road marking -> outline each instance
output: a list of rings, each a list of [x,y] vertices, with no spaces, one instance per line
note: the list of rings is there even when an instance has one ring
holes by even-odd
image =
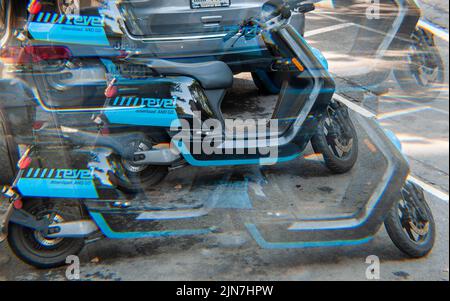
[[[407,137],[402,136],[398,136],[399,140],[403,143],[404,142],[406,143],[410,142],[414,143],[419,142],[424,142],[428,140],[422,137],[416,136],[405,136]]]
[[[335,94],[333,97],[340,102],[344,104],[351,109],[356,112],[366,117],[371,118],[375,118],[376,116],[375,114],[364,108],[354,103],[341,95]]]
[[[449,115],[449,112],[445,110],[437,108],[431,107],[430,106],[430,110],[431,110],[447,115]]]
[[[418,25],[420,27],[431,32],[432,33],[436,36],[447,42],[449,42],[449,33],[443,29],[440,28],[430,22],[423,20],[419,20]]]
[[[343,24],[338,24],[326,27],[313,30],[306,32],[304,36],[306,37],[306,38],[324,33],[342,29],[352,26],[355,26],[355,23],[341,23]]]
[[[314,0],[311,2],[315,3],[315,6],[320,8],[324,8],[333,9],[335,8],[334,1],[335,0]]]
[[[382,35],[384,35],[388,36],[386,32],[374,29],[367,26],[362,25],[357,23],[350,23],[357,27],[368,31]],[[341,23],[345,23],[346,21],[340,18],[332,16],[329,15],[329,13],[321,12],[320,13],[316,13],[317,15],[333,20],[337,21]],[[390,36],[392,36],[391,34]]]
[[[422,181],[414,177],[410,176],[409,179],[421,187],[427,192],[433,195],[439,199],[445,201],[443,202],[449,203],[449,197],[448,193],[446,193],[438,189],[433,186]],[[366,117],[371,118],[375,118],[376,120],[376,115],[361,106],[354,103],[348,99],[340,95],[336,94],[332,97],[340,102],[344,104],[352,110]]]
[[[432,110],[449,116],[449,112],[441,109],[428,106],[423,106],[402,110],[377,115],[366,109],[360,106],[340,95],[336,94],[333,97],[337,100],[343,103],[351,109],[356,112],[366,117],[371,118],[375,118],[379,120],[383,120],[385,119],[412,113],[425,110]],[[410,103],[416,105],[418,103]]]
[[[395,111],[387,113],[379,114],[377,115],[377,119],[380,120],[384,120],[390,118],[396,117],[409,114],[418,112],[430,109],[430,107],[428,106],[421,106],[423,107],[418,107],[400,110]]]
[[[409,179],[412,182],[418,185],[424,189],[424,190],[438,198],[442,200],[448,204],[449,202],[449,195],[446,193],[437,189],[431,185],[430,185],[415,177],[411,176],[410,175]]]
[[[416,100],[411,96],[407,95],[397,95],[393,94],[395,95],[384,95],[380,96],[380,99],[385,100],[396,100],[396,101],[400,100],[404,103],[408,103],[412,105],[419,106],[423,105],[423,101],[419,100],[420,99]],[[448,102],[448,95],[446,98],[442,97],[433,100],[434,103],[438,102],[442,102],[444,101]],[[448,111],[437,109],[430,107],[432,109],[439,110],[443,113],[447,114],[448,116]],[[440,96],[444,96],[442,92]]]
[[[427,21],[423,20],[419,20],[418,24],[417,25],[422,28],[429,31],[435,35],[437,37],[447,42],[449,42],[449,33],[446,31]],[[330,19],[335,20],[341,22],[346,22],[343,19],[328,15],[331,13],[323,12],[317,12],[316,14],[324,17]],[[352,23],[356,26],[363,29],[374,32],[382,34],[387,34],[382,32],[360,24],[354,23]]]

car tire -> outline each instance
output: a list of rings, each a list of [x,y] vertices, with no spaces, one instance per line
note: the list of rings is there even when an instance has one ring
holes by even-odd
[[[12,164],[16,163],[11,162],[11,149],[9,141],[6,121],[3,113],[0,108],[0,157],[3,160],[0,160],[0,185],[6,185],[11,184],[14,177],[14,169]]]
[[[56,12],[60,14],[68,14],[64,8],[64,7],[67,2],[67,0],[46,0],[42,2],[44,9],[44,10],[49,11]],[[83,8],[87,8],[91,6],[91,0],[73,0],[75,5],[74,10],[69,11],[69,14],[74,14],[76,15],[81,14],[80,13]]]

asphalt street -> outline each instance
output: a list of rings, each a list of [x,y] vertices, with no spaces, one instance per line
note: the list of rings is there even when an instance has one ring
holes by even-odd
[[[381,264],[380,280],[449,280],[449,207],[448,202],[449,180],[449,161],[448,40],[436,39],[437,44],[446,67],[445,85],[439,87],[440,94],[435,100],[424,102],[415,96],[401,90],[392,74],[379,85],[367,85],[376,78],[360,76],[371,62],[363,55],[359,56],[351,52],[355,36],[361,28],[337,14],[324,9],[319,9],[308,17],[306,38],[315,47],[321,50],[329,60],[331,72],[337,77],[339,95],[355,104],[356,111],[373,113],[381,124],[398,135],[412,166],[412,176],[426,188],[426,194],[437,224],[437,240],[433,252],[425,258],[414,260],[406,258],[392,243],[384,229],[368,244],[352,247],[294,250],[266,250],[259,248],[246,231],[238,228],[225,232],[198,237],[121,241],[103,240],[86,247],[81,256],[81,280],[366,280],[367,257],[371,255],[379,256]],[[0,248],[0,280],[65,280],[65,268],[44,271],[36,270],[20,262],[4,244]],[[236,75],[235,85],[225,100],[230,103],[237,99],[248,107],[258,103],[262,115],[276,98],[259,95],[249,74]],[[330,198],[336,193],[329,177],[321,177],[305,172],[296,177],[287,178],[282,183],[292,184],[291,190],[301,187],[311,196]],[[430,8],[424,11],[429,20],[436,19],[434,9]],[[259,188],[250,185],[249,189],[258,195]],[[265,188],[264,192],[280,188],[282,184],[277,184],[275,188]],[[292,170],[298,165],[294,165],[280,169]],[[442,28],[449,22],[447,14],[447,22],[440,20]],[[305,188],[313,181],[316,188]],[[346,181],[346,176],[332,181]],[[379,95],[380,86],[385,92]],[[307,203],[311,208],[315,204]]]

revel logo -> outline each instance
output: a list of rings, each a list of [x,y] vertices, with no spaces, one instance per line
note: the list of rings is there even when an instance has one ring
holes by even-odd
[[[55,179],[78,180],[94,180],[94,168],[88,169],[51,169],[43,168],[45,169],[37,168],[29,168],[27,172],[24,173],[24,178],[47,179]]]
[[[65,15],[54,13],[42,12],[34,16],[32,22],[45,23],[57,24],[64,25],[87,26],[96,27],[103,27],[104,23],[104,16],[93,16],[71,15]]]
[[[113,101],[112,106],[119,107],[137,107],[142,108],[165,109],[175,109],[177,104],[178,99],[175,95],[173,98],[151,98],[129,97],[123,97],[119,96]]]

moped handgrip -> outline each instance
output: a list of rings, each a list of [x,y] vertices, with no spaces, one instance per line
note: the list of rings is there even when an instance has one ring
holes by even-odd
[[[314,3],[301,1],[298,1],[297,6],[293,7],[298,13],[307,13],[312,11],[315,10],[315,6]]]
[[[263,11],[269,12],[269,17],[274,17],[280,15],[284,19],[288,19],[291,17],[292,11],[296,11],[300,13],[306,13],[314,10],[315,8],[314,3],[303,0],[268,0],[263,6]]]

